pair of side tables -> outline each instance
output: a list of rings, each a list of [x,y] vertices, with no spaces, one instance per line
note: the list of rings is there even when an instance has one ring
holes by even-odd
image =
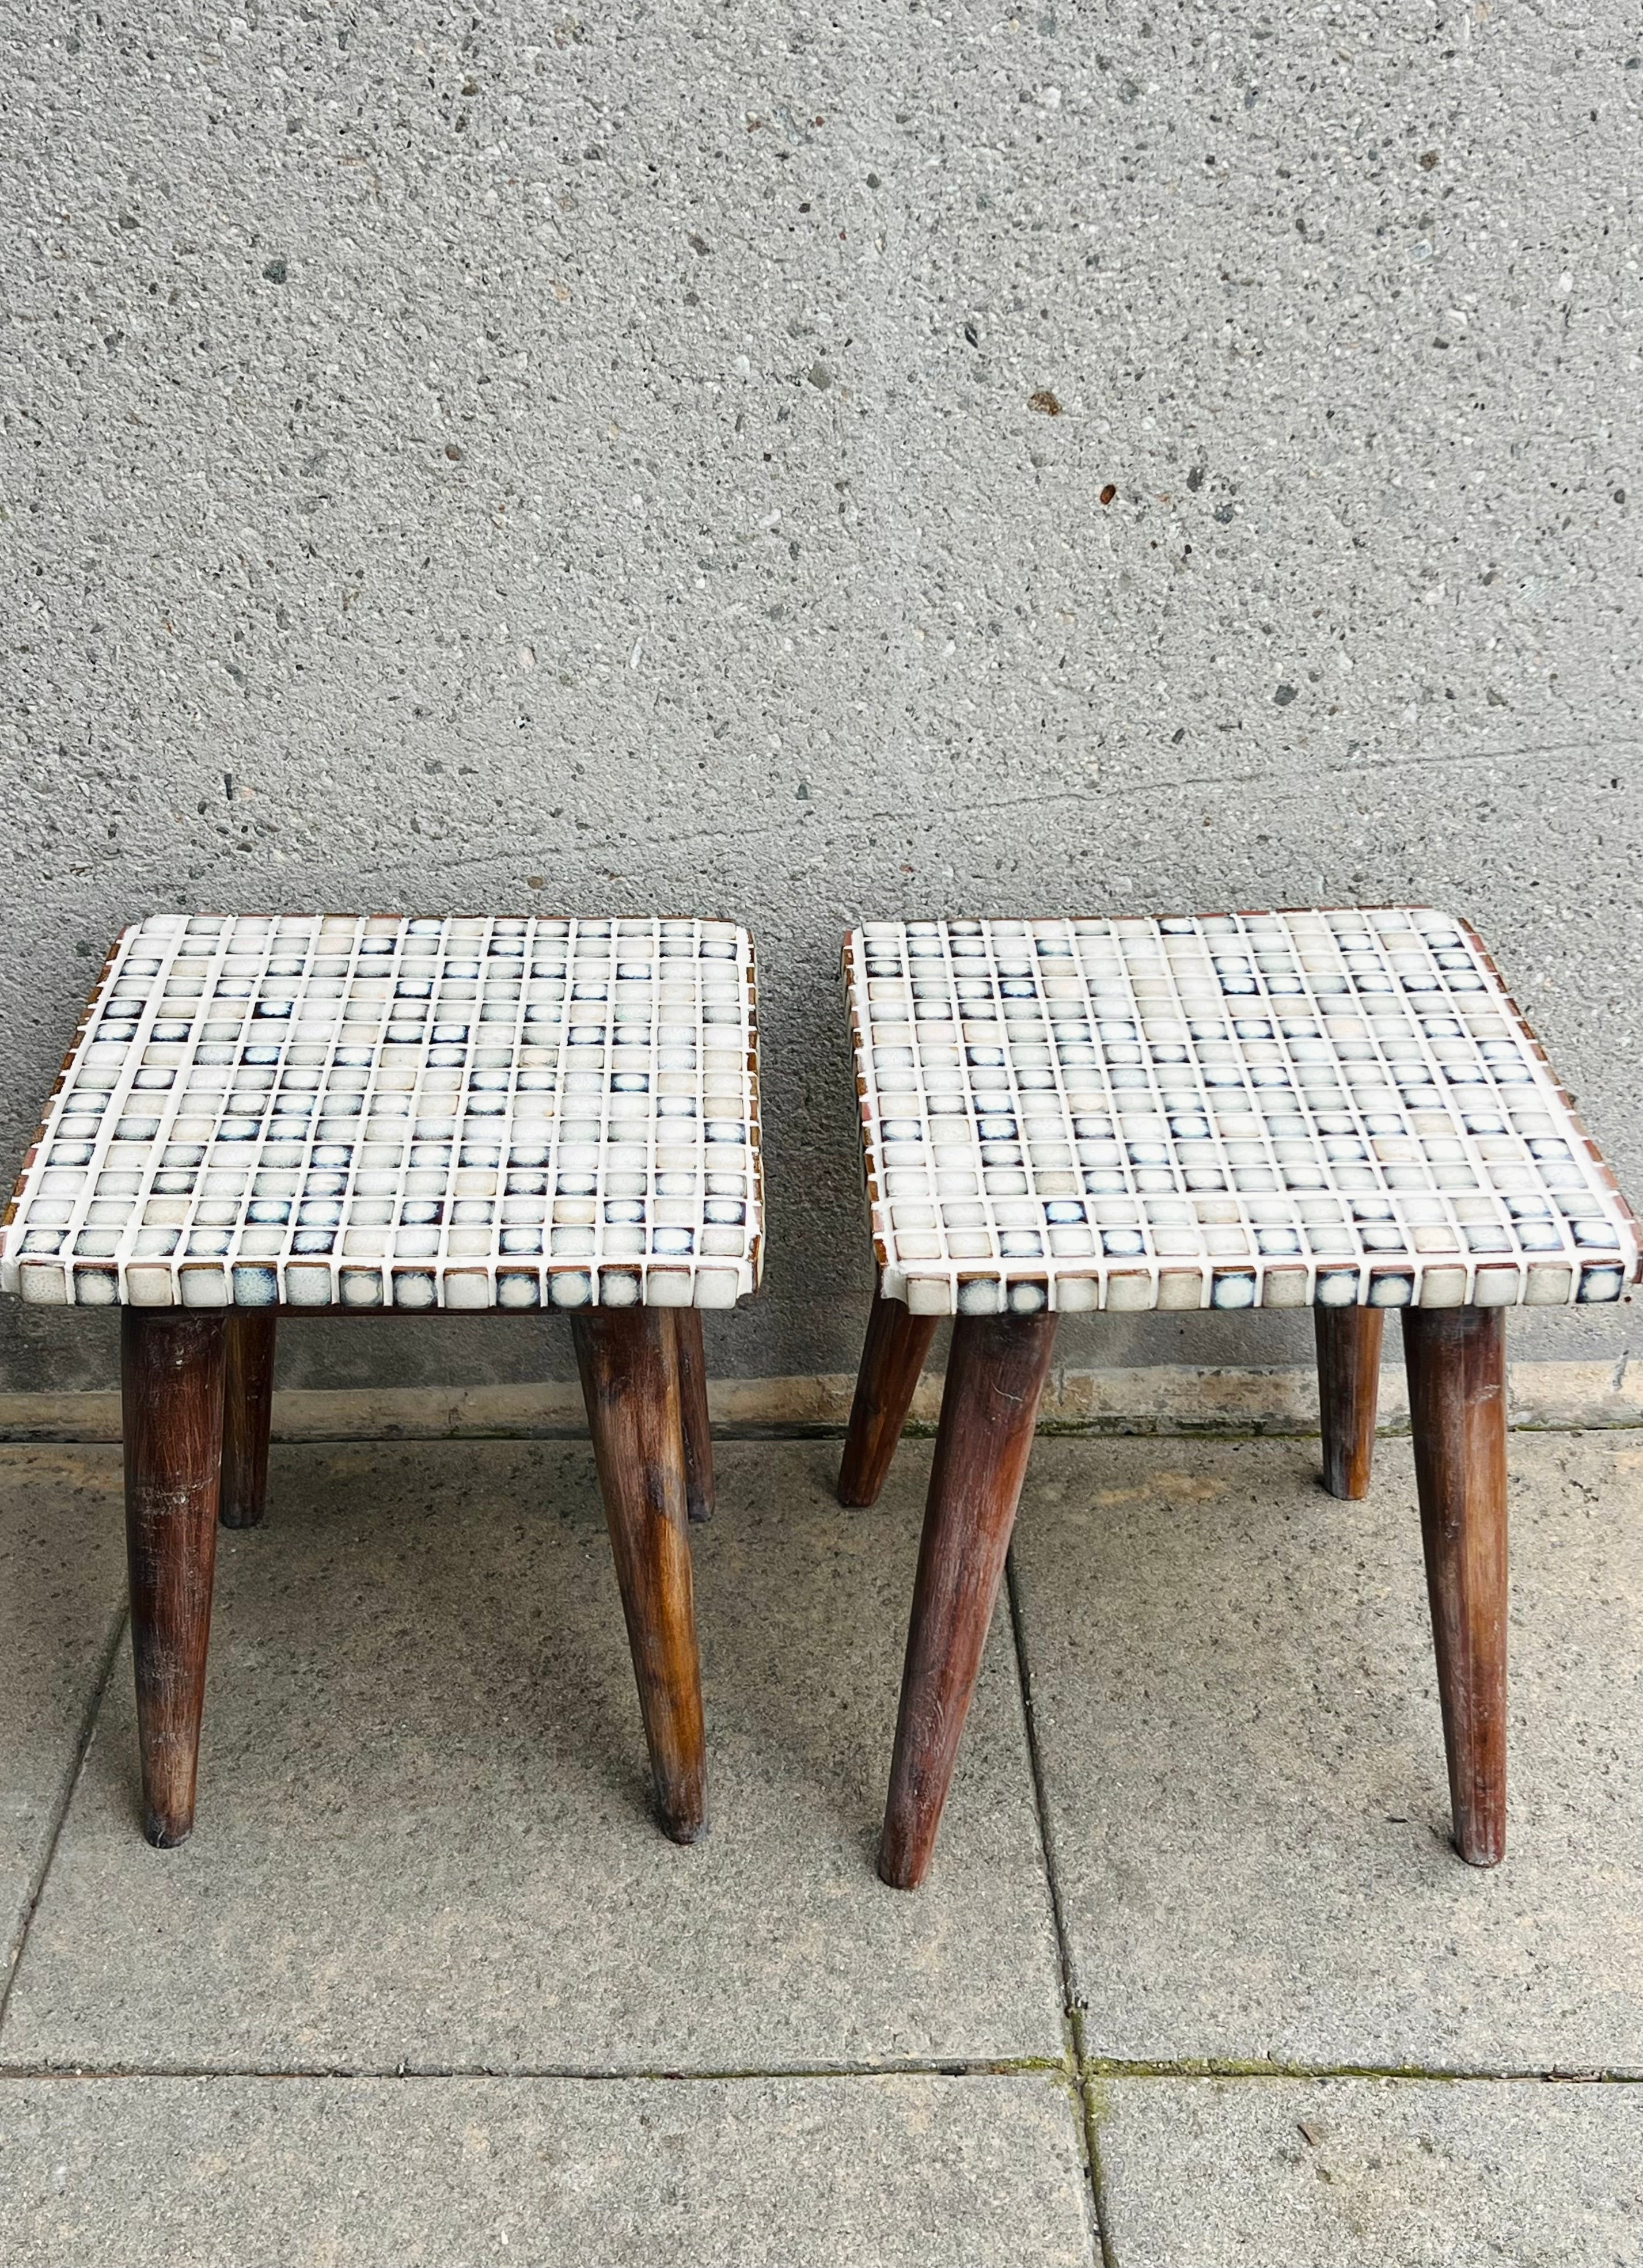
[[[877,1498],[939,1319],[954,1319],[911,1616],[879,1871],[907,1889],[926,1873],[1001,1577],[1059,1312],[1310,1307],[1316,1328],[1326,1486],[1348,1498],[1367,1489],[1385,1312],[1400,1310],[1456,1849],[1477,1866],[1503,1856],[1506,1780],[1506,1309],[1617,1301],[1639,1270],[1639,1228],[1475,932],[1428,909],[1346,909],[1183,917],[867,923],[845,941],[844,968],[878,1278],[838,1486],[846,1505]],[[279,1317],[565,1311],[578,1355],[663,1828],[688,1843],[705,1826],[704,1742],[687,1523],[711,1510],[712,1471],[701,1316],[756,1289],[763,1247],[755,961],[747,931],[714,920],[155,916],[123,933],[103,968],[0,1227],[0,1288],[39,1305],[122,1307],[127,1521],[145,1834],[169,1847],[191,1831],[217,1524],[254,1526],[262,1515]]]

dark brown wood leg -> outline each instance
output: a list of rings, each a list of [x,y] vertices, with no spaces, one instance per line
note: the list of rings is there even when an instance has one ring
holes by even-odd
[[[269,1311],[231,1310],[227,1316],[221,1482],[218,1515],[221,1525],[235,1529],[260,1526],[264,1512],[269,1442],[276,1317]]]
[[[129,1573],[145,1836],[161,1849],[180,1845],[191,1832],[212,1594],[222,1446],[225,1327],[224,1314],[126,1307],[122,1318],[122,1392]]]
[[[711,1519],[714,1507],[714,1471],[701,1313],[695,1307],[673,1310],[678,1364],[688,1512],[689,1521],[699,1524]]]
[[[1501,1308],[1404,1309],[1404,1352],[1409,1378],[1416,1469],[1456,1848],[1469,1864],[1497,1865],[1504,1854],[1506,1822],[1507,1592],[1505,1319]]]
[[[662,1826],[676,1842],[692,1843],[705,1829],[704,1739],[689,1550],[677,1343],[672,1314],[664,1308],[585,1310],[572,1316],[572,1328],[637,1679]]]
[[[1330,1309],[1314,1308],[1322,1421],[1323,1484],[1329,1493],[1338,1498],[1358,1500],[1367,1495],[1371,1476],[1384,1320],[1383,1309],[1363,1307]]]
[[[879,1871],[893,1888],[916,1889],[928,1867],[998,1592],[1054,1341],[1056,1317],[1048,1313],[1032,1316],[959,1317],[954,1326],[917,1574]]]
[[[939,1318],[912,1314],[903,1304],[874,1292],[836,1491],[841,1506],[866,1507],[876,1502],[885,1481]]]

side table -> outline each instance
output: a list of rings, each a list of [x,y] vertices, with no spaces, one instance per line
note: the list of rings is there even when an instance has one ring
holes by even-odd
[[[1402,908],[1300,910],[1191,917],[870,923],[847,938],[844,963],[878,1281],[839,1483],[843,1503],[877,1498],[939,1318],[955,1317],[916,1585],[880,1867],[891,1884],[914,1887],[926,1872],[1001,1577],[1059,1312],[1310,1307],[1317,1332],[1326,1485],[1337,1496],[1362,1496],[1368,1484],[1383,1317],[1400,1311],[1456,1848],[1471,1864],[1494,1865],[1504,1853],[1506,1801],[1507,1470],[1504,1318],[1507,1308],[1615,1302],[1639,1271],[1639,1227],[1475,931],[1440,911]]]
[[[700,1310],[733,1306],[757,1287],[763,1242],[755,962],[748,932],[722,920],[157,916],[126,931],[110,952],[0,1225],[0,1290],[40,1305],[121,1307],[128,1550],[146,1836],[160,1847],[178,1845],[192,1828],[217,1521],[252,1526],[262,1516],[276,1329],[281,1317],[567,1313],[576,1345],[664,1830],[689,1843],[705,1825],[704,1731],[687,1518],[710,1509],[712,1483]]]

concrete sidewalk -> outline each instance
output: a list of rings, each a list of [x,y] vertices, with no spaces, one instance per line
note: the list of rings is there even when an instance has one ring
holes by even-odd
[[[695,1538],[709,1727],[713,1832],[693,1851],[669,1845],[646,1817],[644,1749],[589,1451],[573,1441],[320,1444],[276,1448],[269,1525],[221,1539],[198,1829],[181,1852],[151,1852],[138,1834],[116,1450],[48,1445],[0,1448],[1,1918],[14,1958],[0,2031],[0,2261],[135,2268],[144,2263],[1117,2263],[1119,2268],[1369,2268],[1643,2264],[1643,1946],[1639,1940],[1639,1435],[1514,1435],[1511,1848],[1492,1875],[1453,1859],[1407,1442],[1386,1441],[1367,1505],[1324,1498],[1308,1442],[1042,1440],[931,1883],[907,1898],[872,1874],[930,1445],[909,1441],[877,1511],[843,1512],[830,1499],[836,1442],[721,1442],[718,1517]]]

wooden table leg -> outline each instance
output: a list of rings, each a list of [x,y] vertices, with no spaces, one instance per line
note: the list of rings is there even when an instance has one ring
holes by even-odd
[[[1497,1865],[1504,1854],[1506,1822],[1507,1586],[1505,1323],[1503,1309],[1472,1307],[1403,1311],[1418,1487],[1450,1787],[1455,1848],[1470,1864]]]
[[[1385,1310],[1366,1307],[1332,1308],[1314,1308],[1322,1424],[1324,1488],[1335,1498],[1354,1500],[1365,1498],[1370,1484]]]
[[[222,1314],[127,1307],[122,1311],[122,1390],[129,1575],[145,1836],[163,1849],[181,1844],[192,1830],[214,1570],[223,1428],[225,1319]]]
[[[939,1318],[912,1314],[903,1304],[874,1292],[836,1490],[838,1502],[846,1506],[868,1506],[876,1502],[884,1484]]]
[[[636,1675],[662,1826],[678,1842],[692,1843],[706,1827],[704,1738],[692,1585],[676,1335],[670,1310],[640,1307],[584,1309],[571,1318]]]
[[[701,1311],[694,1307],[672,1310],[676,1339],[689,1521],[697,1524],[711,1519],[715,1499],[714,1470]]]
[[[958,1318],[954,1326],[918,1562],[879,1870],[893,1888],[916,1889],[927,1870],[1002,1575],[1055,1334],[1054,1314]]]
[[[225,1528],[243,1528],[260,1525],[263,1518],[269,1456],[276,1319],[272,1312],[237,1308],[227,1314],[223,1435],[222,1477],[219,1497],[219,1521]]]

